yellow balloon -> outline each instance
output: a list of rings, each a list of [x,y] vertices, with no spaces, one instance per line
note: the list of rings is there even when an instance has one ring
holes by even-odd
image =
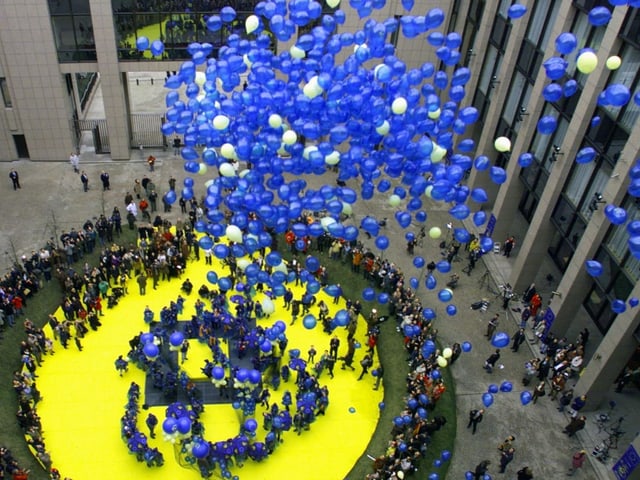
[[[235,170],[233,166],[229,163],[225,162],[220,165],[219,170],[220,174],[225,177],[231,177],[235,176]]]
[[[335,8],[340,4],[340,0],[326,0],[326,4],[331,8]]]
[[[328,165],[333,166],[338,164],[340,160],[340,153],[337,151],[333,151],[333,152],[326,156],[325,157],[325,163]]]
[[[429,234],[430,238],[435,239],[440,238],[440,237],[442,233],[441,229],[438,227],[433,227],[429,230]]]
[[[208,169],[206,164],[202,163],[198,165],[200,166],[199,167],[198,174],[200,175],[204,175],[206,174]]]
[[[342,213],[345,215],[350,215],[353,213],[352,206],[349,204],[345,202],[342,202],[343,207],[342,209]]]
[[[291,130],[289,130],[283,133],[282,139],[283,143],[287,145],[292,145],[297,142],[298,137],[295,131]]]
[[[293,58],[300,59],[305,58],[306,54],[304,50],[294,45],[290,47],[290,53]]]
[[[219,130],[223,130],[227,128],[230,122],[230,120],[227,116],[223,115],[216,115],[213,120],[213,125],[215,129]]]
[[[405,113],[407,109],[408,105],[406,99],[402,97],[398,97],[393,101],[392,106],[391,108],[394,114],[400,115]]]
[[[199,86],[202,87],[206,81],[206,76],[204,72],[197,71],[196,73],[194,82]]]
[[[432,161],[436,163],[441,161],[445,156],[447,151],[446,150],[446,149],[434,143],[432,151],[430,157]]]
[[[438,107],[438,109],[431,111],[428,112],[428,117],[433,120],[434,120],[438,119],[441,113],[441,111]]]
[[[276,114],[271,114],[269,117],[268,121],[269,125],[273,128],[279,128],[282,124],[282,119],[280,115]]]
[[[617,70],[621,65],[622,59],[618,56],[612,56],[607,59],[606,63],[606,67],[610,70]]]
[[[448,363],[447,359],[442,356],[438,356],[437,359],[437,363],[439,367],[444,368],[448,365]]]
[[[497,138],[494,142],[494,148],[499,152],[503,152],[501,153],[507,152],[511,150],[511,142],[509,138],[502,136]]]
[[[434,186],[431,185],[427,186],[424,193],[425,193],[425,197],[426,196],[429,198],[431,198],[431,193],[433,189],[433,187]]]
[[[594,71],[597,66],[598,62],[597,57],[595,53],[590,51],[586,51],[581,54],[578,58],[576,64],[577,68],[580,72],[584,74],[588,74]]]
[[[245,19],[245,27],[247,34],[250,34],[254,32],[259,26],[259,18],[255,15],[251,15]]]
[[[234,225],[228,225],[226,228],[226,237],[231,241],[237,243],[242,243],[242,232],[239,227],[238,227]]]
[[[443,350],[442,355],[445,359],[448,359],[452,357],[453,353],[451,348],[448,347]]]
[[[381,135],[385,135],[389,132],[390,128],[389,122],[385,119],[382,124],[380,126],[376,127],[376,132]]]
[[[221,155],[225,158],[229,159],[233,159],[235,156],[235,150],[232,144],[228,143],[226,143],[221,146],[220,151]]]
[[[388,202],[392,207],[396,207],[401,204],[401,199],[398,195],[392,194],[389,198]]]

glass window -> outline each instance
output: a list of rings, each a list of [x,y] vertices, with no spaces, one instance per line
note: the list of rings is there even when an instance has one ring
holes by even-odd
[[[572,246],[575,248],[579,242],[586,229],[586,224],[582,217],[576,215],[575,220],[571,229],[568,235],[568,239]]]
[[[531,14],[526,35],[526,39],[530,40],[533,45],[537,45],[544,28],[547,21],[547,14],[551,0],[539,0],[534,3],[534,10]]]
[[[513,77],[508,96],[507,97],[502,116],[506,123],[510,125],[514,124],[515,117],[521,105],[521,97],[527,83],[526,78],[520,73],[516,72]],[[513,139],[512,143],[516,143]]]
[[[626,299],[631,293],[633,289],[634,283],[623,273],[618,274],[615,279],[611,287],[610,293],[617,299]]]
[[[552,5],[550,14],[547,17],[547,21],[545,25],[544,33],[542,39],[538,43],[538,47],[541,51],[545,51],[549,42],[551,34],[552,34],[553,26],[558,15],[558,11],[561,5],[561,2],[551,0]]]
[[[504,51],[508,38],[510,30],[510,24],[508,24],[506,20],[499,16],[495,18],[495,19],[490,38],[492,44],[498,47],[500,51]]]
[[[622,33],[619,35],[626,40],[640,47],[640,11],[635,8],[633,9],[629,9],[627,16],[624,21],[623,26]]]
[[[569,231],[575,214],[575,209],[562,197],[560,197],[557,204],[553,214],[552,213],[552,218],[554,222],[558,227],[561,232],[566,235]]]
[[[478,89],[482,91],[486,96],[489,93],[491,80],[497,70],[499,70],[499,66],[501,62],[502,57],[498,55],[498,51],[494,46],[489,46],[484,60],[484,64],[478,84]]]
[[[587,310],[598,326],[601,331],[602,327],[599,322],[601,311],[602,313],[608,303],[607,297],[605,293],[598,285],[594,283],[593,287],[587,296],[583,304],[586,310]],[[608,325],[606,325],[607,329]]]
[[[529,191],[525,191],[523,194],[520,204],[519,203],[519,208],[527,222],[530,223],[536,210],[538,203],[538,201],[533,194]]]
[[[500,0],[500,3],[498,9],[498,13],[502,18],[507,19],[508,17],[508,10],[512,3],[512,1],[510,0]]]
[[[599,276],[598,276],[596,281],[605,289],[608,289],[617,273],[619,272],[619,268],[618,264],[613,257],[612,258],[604,248],[600,248],[598,252],[595,257],[596,260],[601,263],[603,269],[603,273]]]
[[[596,112],[596,116],[600,116],[600,122],[597,126],[588,128],[587,137],[592,141],[595,148],[601,152],[603,152],[611,133],[615,127],[615,122],[605,111],[599,108]]]
[[[484,0],[472,0],[470,5],[468,14],[470,20],[476,24],[479,24],[484,10],[485,2]]]
[[[563,272],[565,272],[569,264],[574,253],[572,246],[565,239],[560,232],[556,231],[550,247],[548,251],[551,256],[558,267]]]
[[[527,187],[533,188],[536,183],[540,170],[540,165],[538,161],[534,161],[529,167],[521,169],[520,177]]]
[[[602,193],[612,174],[612,167],[606,162],[600,162],[600,165],[596,172],[592,182],[585,193],[582,204],[579,211],[587,218],[590,218],[593,212],[589,208],[591,200],[594,198],[595,193]]]
[[[595,162],[590,162],[585,164],[574,164],[566,187],[564,193],[566,197],[574,207],[578,206],[595,168]]]
[[[7,78],[1,77],[0,78],[0,92],[2,96],[5,108],[12,108],[12,102],[11,97],[6,79]]]

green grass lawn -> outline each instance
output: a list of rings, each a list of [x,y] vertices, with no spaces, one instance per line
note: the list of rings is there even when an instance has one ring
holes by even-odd
[[[30,300],[25,310],[26,316],[18,319],[16,327],[5,329],[0,347],[0,354],[4,360],[0,365],[0,383],[6,387],[0,390],[0,403],[3,407],[0,416],[0,445],[8,447],[23,467],[31,469],[31,479],[37,480],[50,478],[31,454],[15,418],[18,406],[16,396],[11,386],[13,372],[21,367],[18,346],[25,336],[21,323],[27,317],[41,326],[46,322],[47,316],[59,306],[62,293],[57,281],[53,280],[43,285],[42,290]],[[348,479],[362,479],[372,471],[372,462],[367,455],[376,457],[384,453],[387,447],[394,419],[405,407],[407,366],[406,355],[401,334],[397,333],[395,320],[391,320],[381,324],[381,332],[378,343],[378,353],[381,361],[385,366],[384,387],[384,399],[385,407],[381,412],[379,424],[365,452],[348,475]],[[420,478],[425,478],[432,472],[438,473],[441,479],[445,479],[449,463],[444,461],[440,468],[435,468],[432,463],[439,458],[443,450],[452,450],[456,431],[455,391],[452,378],[447,368],[442,371],[447,390],[438,403],[435,413],[448,419],[447,425],[433,436],[427,455],[418,466]],[[345,298],[360,299],[362,291],[368,285],[361,275],[352,274],[349,266],[329,259],[326,255],[319,255],[320,261],[328,267],[330,283],[341,283]],[[372,302],[363,302],[363,315],[368,316],[372,308],[376,308],[381,315],[388,315],[388,306]],[[135,232],[126,229],[119,242],[126,245],[135,240]],[[82,261],[97,263],[98,251]],[[83,263],[79,262],[74,267],[80,268]]]

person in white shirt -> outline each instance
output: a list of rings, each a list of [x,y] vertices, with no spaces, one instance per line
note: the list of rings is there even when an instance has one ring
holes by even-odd
[[[132,214],[135,217],[137,217],[137,213],[138,213],[136,204],[134,203],[136,202],[131,201],[127,206],[126,208],[127,212]]]

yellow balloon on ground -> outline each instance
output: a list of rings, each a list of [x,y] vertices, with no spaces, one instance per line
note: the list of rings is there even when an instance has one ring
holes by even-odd
[[[621,65],[622,59],[618,56],[612,56],[607,59],[606,63],[606,67],[610,70],[617,70]]]
[[[428,117],[433,120],[435,120],[439,118],[441,113],[441,111],[438,107],[438,109],[431,111],[428,112]]]
[[[442,356],[438,356],[437,359],[437,363],[439,367],[444,368],[448,365],[448,363],[447,359]]]
[[[393,101],[391,109],[394,114],[400,115],[405,113],[407,109],[408,105],[406,99],[402,97],[398,97]]]
[[[223,130],[227,128],[230,122],[230,119],[224,115],[216,115],[213,120],[213,125],[215,129],[219,130]]]
[[[233,166],[229,163],[225,162],[220,165],[219,170],[220,174],[225,177],[231,177],[235,176],[235,170]]]
[[[380,126],[376,127],[376,132],[381,135],[385,135],[389,132],[390,128],[389,122],[385,119],[382,124]]]
[[[401,204],[401,199],[398,195],[394,194],[390,196],[388,201],[391,206],[396,207]]]
[[[507,152],[511,150],[511,142],[509,138],[502,136],[497,138],[494,142],[494,148],[499,152],[503,152],[501,153]]]
[[[271,114],[269,117],[268,122],[270,127],[275,128],[279,128],[282,124],[282,118],[280,115],[276,114]]]
[[[439,238],[441,236],[442,232],[440,228],[438,227],[433,227],[429,230],[429,234],[430,238],[435,239]]]
[[[237,243],[242,243],[242,232],[240,228],[234,225],[228,225],[226,228],[226,237],[231,241]]]
[[[443,349],[442,356],[446,359],[448,359],[452,357],[453,353],[451,348],[447,347],[448,348]]]
[[[579,71],[584,74],[588,74],[594,71],[597,66],[598,62],[597,57],[595,53],[590,51],[586,51],[581,54],[577,59],[576,66]]]
[[[235,156],[235,150],[232,144],[228,143],[226,143],[221,146],[220,151],[221,155],[225,158],[229,159],[233,159]]]
[[[199,167],[198,174],[200,175],[204,175],[207,173],[208,169],[206,164],[202,163],[198,165],[200,166]]]
[[[297,46],[293,45],[290,49],[290,53],[293,58],[300,59],[304,58],[306,55],[305,51]]]
[[[283,143],[287,145],[292,145],[297,142],[298,137],[295,131],[291,130],[289,130],[283,133],[282,139]]]
[[[255,15],[251,15],[245,19],[245,27],[247,34],[250,34],[254,32],[259,26],[259,18]]]

